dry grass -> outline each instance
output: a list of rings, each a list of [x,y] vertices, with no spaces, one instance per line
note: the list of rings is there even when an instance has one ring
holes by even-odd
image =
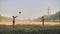
[[[16,24],[33,24],[38,25],[42,25],[42,22],[34,22],[24,21],[26,22],[20,21],[22,22],[16,22]],[[60,23],[56,22],[57,23],[53,22],[46,22],[43,24],[48,25],[60,25]],[[7,25],[12,25],[12,22],[0,22],[0,24]]]

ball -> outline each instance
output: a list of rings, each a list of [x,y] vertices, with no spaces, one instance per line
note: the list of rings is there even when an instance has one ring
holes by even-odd
[[[20,11],[19,14],[21,13]]]

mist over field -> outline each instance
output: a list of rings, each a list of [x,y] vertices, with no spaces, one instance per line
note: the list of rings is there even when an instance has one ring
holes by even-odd
[[[60,0],[0,0],[0,34],[60,34]]]
[[[43,16],[45,17],[44,20],[44,27],[43,25],[42,18],[40,16],[38,20],[38,17],[37,19],[29,20],[22,20],[16,19],[14,27],[13,26],[13,19],[12,18],[8,18],[3,16],[0,16],[0,34],[60,34],[60,15],[59,17],[60,12],[57,13],[48,17],[47,16]],[[58,17],[58,18],[57,19],[57,17]],[[53,18],[54,18],[54,19],[53,20]]]

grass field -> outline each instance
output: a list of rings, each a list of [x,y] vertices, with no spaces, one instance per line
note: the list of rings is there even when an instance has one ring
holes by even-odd
[[[52,23],[46,22],[45,21],[45,26],[43,28],[42,23],[43,22],[16,22],[16,24],[14,28],[12,26],[12,22],[1,22],[0,25],[0,34],[60,34],[60,23],[56,23],[52,22],[54,23],[50,22]],[[2,24],[3,24],[3,25],[2,26]]]

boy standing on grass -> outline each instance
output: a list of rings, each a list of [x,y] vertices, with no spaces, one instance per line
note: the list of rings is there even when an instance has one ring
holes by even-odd
[[[13,18],[13,28],[15,24],[15,18],[18,16],[12,16]]]
[[[44,16],[42,16],[42,24],[44,27]]]

